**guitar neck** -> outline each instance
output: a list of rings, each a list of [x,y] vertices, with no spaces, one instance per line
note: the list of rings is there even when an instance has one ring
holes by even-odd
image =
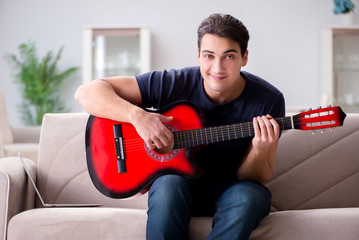
[[[173,133],[174,139],[174,145],[173,149],[185,148],[197,146],[226,141],[239,139],[254,136],[254,130],[252,121],[245,123],[239,123],[227,125],[195,129],[182,131],[178,131]],[[281,130],[294,129],[293,117],[281,117],[279,118],[275,118],[279,125]]]

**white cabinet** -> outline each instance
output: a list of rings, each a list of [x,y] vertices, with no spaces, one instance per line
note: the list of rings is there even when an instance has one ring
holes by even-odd
[[[97,78],[117,76],[133,76],[150,71],[150,32],[148,28],[130,28],[108,27],[85,27],[83,34],[83,82],[87,82]]]
[[[347,26],[345,27],[326,27],[323,31],[322,67],[323,87],[323,92],[322,105],[328,105],[328,104],[341,106],[345,112],[359,112],[359,26]]]

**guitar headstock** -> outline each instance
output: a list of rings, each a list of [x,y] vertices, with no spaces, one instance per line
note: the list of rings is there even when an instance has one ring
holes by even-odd
[[[318,109],[306,111],[293,116],[293,124],[295,129],[308,130],[331,128],[342,126],[346,115],[338,105],[334,107],[320,108]]]

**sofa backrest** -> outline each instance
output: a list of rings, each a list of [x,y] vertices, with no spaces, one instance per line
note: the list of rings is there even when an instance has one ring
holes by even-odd
[[[85,149],[85,133],[86,125],[89,115],[85,113],[67,113],[63,114],[46,114],[43,121],[40,138],[40,144],[37,171],[37,184],[40,192],[47,203],[100,203],[105,206],[112,207],[147,208],[147,199],[145,195],[131,199],[111,199],[101,194],[94,186],[88,172],[87,167]],[[40,206],[38,199],[36,205]]]
[[[273,194],[272,211],[281,210],[340,207],[359,207],[359,189],[357,185],[359,181],[359,114],[351,114],[345,119],[344,126],[331,131],[319,132],[314,135],[307,131],[291,130],[283,132],[280,140],[275,162],[275,169],[273,179],[266,184]],[[68,113],[66,114],[46,114],[42,125],[37,173],[37,180],[40,191],[48,203],[100,203],[110,207],[147,208],[147,195],[128,199],[112,199],[103,195],[94,187],[87,170],[85,150],[85,129],[89,114],[83,113]]]
[[[280,140],[275,162],[275,169],[273,178],[267,185],[273,194],[272,205],[274,210],[307,209],[323,208],[346,207],[359,207],[359,188],[357,184],[359,183],[359,114],[349,114],[346,118],[342,127],[338,127],[333,131],[327,130],[321,134],[319,130],[313,135],[310,131],[290,130],[283,133]]]

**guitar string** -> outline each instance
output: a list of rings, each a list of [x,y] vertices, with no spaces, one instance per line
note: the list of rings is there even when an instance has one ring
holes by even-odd
[[[241,124],[234,124],[232,125],[221,126],[204,129],[189,130],[178,132],[183,136],[180,136],[186,140],[182,141],[177,140],[177,145],[181,147],[191,146],[211,143],[221,141],[230,140],[232,135],[232,139],[239,139],[233,136],[240,135],[239,131],[235,129]],[[124,142],[126,145],[126,151],[143,150],[144,141],[140,138],[130,139],[124,140]],[[241,132],[246,136],[252,136],[254,128],[252,124],[244,123],[244,124],[249,126],[247,130]],[[203,134],[207,136],[210,131],[212,136],[212,142],[208,137],[203,140]],[[194,134],[196,134],[196,140],[194,140]],[[213,139],[213,135],[216,135],[215,139]],[[287,127],[291,125],[287,123]],[[228,134],[224,134],[227,130]],[[197,136],[200,135],[200,138]]]
[[[205,129],[186,130],[181,132],[182,136],[180,137],[185,138],[185,142],[194,142],[194,137],[192,131],[196,134],[199,132],[201,139],[199,140],[197,135],[196,138],[197,142],[202,141],[200,142],[204,142],[202,135],[204,134],[206,136],[205,139],[212,139],[211,143],[212,142],[214,142],[213,139],[213,133],[218,143],[220,137],[217,136],[222,135],[222,139],[226,139],[224,137],[224,132],[223,128],[227,128],[228,134],[225,135],[229,137],[230,139],[233,134],[235,135],[235,139],[239,137],[236,137],[237,133],[248,136],[251,136],[253,131],[253,125],[249,122],[247,123],[242,123],[223,126],[204,128]],[[285,126],[286,124],[288,128],[291,128],[291,121],[290,117],[284,117],[276,120],[282,120],[282,127],[285,128],[284,124]],[[300,126],[308,125],[309,123],[302,122],[302,120],[296,117],[293,120],[296,125],[301,122]],[[239,126],[242,130],[242,125],[247,125],[249,126],[249,130],[241,131],[236,130],[235,128]],[[126,140],[127,142],[134,141],[134,142],[141,141],[139,142],[142,146],[143,141],[141,138],[138,138],[133,140],[129,139]],[[192,137],[192,141],[187,139]],[[211,138],[208,138],[208,135],[211,135]],[[284,121],[288,121],[285,124]],[[217,133],[219,132],[220,134]]]
[[[177,139],[176,143],[179,148],[188,147],[199,145],[207,144],[211,143],[233,139],[239,139],[238,135],[244,137],[250,136],[253,134],[254,130],[252,123],[248,122],[249,123],[242,123],[223,126],[212,127],[200,129],[188,130],[177,132],[178,139]],[[277,121],[281,120],[281,127],[284,129],[286,125],[288,130],[293,127],[291,121],[293,121],[297,127],[300,122],[299,126],[303,126],[309,124],[304,122],[299,118],[304,118],[304,116],[296,116],[292,119],[289,117],[285,117],[276,119]],[[136,138],[124,140],[124,144],[126,144],[126,151],[130,151],[143,150],[144,142],[142,138]],[[244,125],[249,126],[243,131],[242,129]],[[241,128],[241,130],[235,129],[239,127]],[[226,130],[228,134],[223,134]],[[199,134],[200,138],[197,138]],[[209,134],[212,137],[208,137]],[[221,134],[222,138],[219,136]],[[178,140],[182,138],[183,140]],[[193,135],[196,134],[196,137]]]
[[[234,125],[230,125],[215,127],[199,129],[188,130],[177,132],[176,133],[183,135],[180,137],[185,138],[185,142],[194,142],[193,137],[195,133],[197,135],[195,139],[198,139],[198,135],[200,135],[201,139],[203,139],[203,135],[209,136],[206,134],[208,133],[215,134],[217,140],[218,135],[222,135],[222,139],[231,138],[231,136],[236,135],[237,135],[239,131],[235,128],[237,128],[239,124],[232,124]],[[250,136],[253,132],[253,128],[251,124],[248,130],[243,131],[244,134]],[[287,127],[291,127],[291,123],[286,123]],[[138,139],[132,139],[135,141],[139,140],[142,142],[140,138],[136,138]],[[133,141],[131,139],[127,139],[127,142]],[[204,140],[196,140],[198,141],[196,142],[200,141],[202,142]],[[228,134],[224,134],[227,130]],[[228,136],[229,137],[224,137],[224,135]],[[249,123],[245,123],[246,126]],[[238,138],[239,137],[235,137],[234,139]]]

